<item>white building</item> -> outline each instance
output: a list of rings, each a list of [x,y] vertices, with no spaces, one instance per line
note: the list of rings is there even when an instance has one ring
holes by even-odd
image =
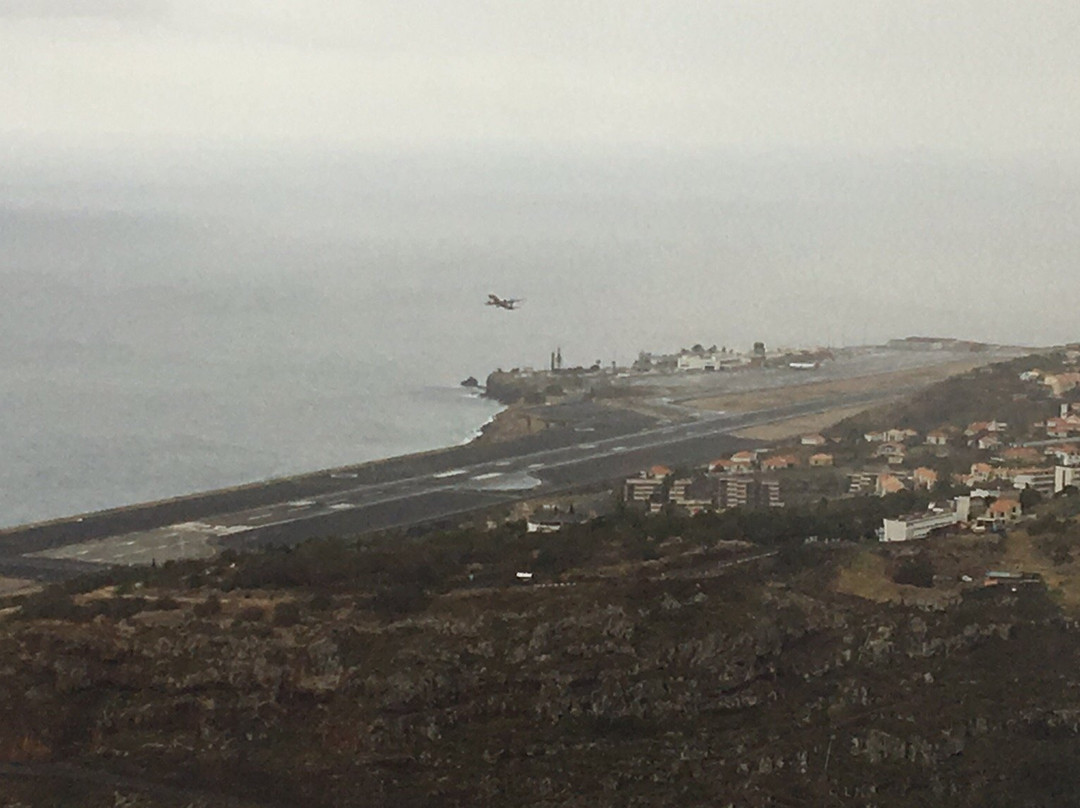
[[[682,371],[714,371],[744,366],[748,361],[744,356],[733,353],[713,353],[701,354],[688,353],[677,356],[677,368]]]
[[[541,508],[527,518],[527,532],[534,533],[551,533],[558,532],[566,526],[580,524],[585,520],[574,513],[561,511],[557,508]]]
[[[970,498],[965,496],[955,498],[952,509],[935,511],[883,520],[883,533],[881,541],[888,542],[908,541],[925,538],[935,532],[967,522],[970,514]]]
[[[647,476],[644,472],[641,476],[629,478],[624,483],[624,499],[628,502],[649,502],[656,495],[662,493],[665,479],[661,476]]]
[[[1059,493],[1065,488],[1070,485],[1080,487],[1080,467],[1068,466],[1056,466],[1054,474],[1054,493]]]
[[[1048,470],[1028,470],[1015,473],[1012,478],[1015,489],[1022,490],[1029,487],[1046,497],[1057,491],[1057,474]]]

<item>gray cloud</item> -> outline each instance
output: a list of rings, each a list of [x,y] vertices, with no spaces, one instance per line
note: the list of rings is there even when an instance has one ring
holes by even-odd
[[[585,4],[556,0],[518,0],[514,2],[288,0],[111,0],[0,0],[0,53],[4,54],[5,80],[0,86],[0,133],[82,143],[139,140],[412,148],[464,143],[511,144],[549,149],[668,149],[831,150],[845,152],[934,151],[998,158],[1003,155],[1064,155],[1080,161],[1080,110],[1072,100],[1080,66],[1080,3],[1048,0],[1033,7],[1010,0],[830,0],[795,2],[594,0]],[[133,18],[156,15],[155,26],[109,26],[80,18]],[[2,25],[16,15],[41,18],[32,25]]]
[[[21,19],[47,19],[70,18],[97,19],[143,19],[160,17],[167,8],[164,0],[0,0],[0,18]]]

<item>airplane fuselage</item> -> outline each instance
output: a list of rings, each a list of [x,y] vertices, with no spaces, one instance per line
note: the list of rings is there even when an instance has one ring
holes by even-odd
[[[504,299],[493,294],[489,294],[489,298],[485,305],[493,306],[509,310],[514,310],[520,301],[517,299]]]

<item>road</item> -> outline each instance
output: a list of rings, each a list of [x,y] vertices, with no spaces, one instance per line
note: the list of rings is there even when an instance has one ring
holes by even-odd
[[[317,536],[354,535],[377,530],[434,523],[527,498],[619,479],[656,463],[685,467],[702,464],[756,443],[730,434],[751,425],[894,396],[903,391],[894,389],[856,395],[836,396],[749,413],[703,414],[689,423],[621,421],[613,425],[600,417],[590,422],[583,412],[576,425],[540,439],[517,441],[477,453],[466,448],[406,462],[396,459],[385,466],[323,472],[284,483],[280,481],[163,504],[13,531],[0,538],[0,573],[43,579],[60,578],[107,564],[145,564],[173,559],[208,557],[225,548],[245,549],[276,544],[292,544]],[[201,509],[195,518],[173,519],[173,515]]]

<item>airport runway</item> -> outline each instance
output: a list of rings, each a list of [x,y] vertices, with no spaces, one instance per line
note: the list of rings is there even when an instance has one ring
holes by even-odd
[[[676,374],[664,405],[691,419],[675,423],[586,400],[544,408],[542,417],[552,428],[505,443],[476,443],[94,513],[0,531],[0,574],[48,581],[113,564],[139,564],[210,556],[224,549],[298,543],[312,537],[356,535],[377,530],[454,522],[461,515],[533,497],[617,480],[658,462],[677,468],[699,465],[755,443],[731,435],[740,428],[834,408],[893,398],[924,386],[888,387],[870,393],[838,395],[751,413],[726,414],[706,413],[678,405],[686,399],[748,387],[766,389],[938,364],[961,357],[943,351],[930,355],[877,349],[860,352],[803,375],[777,368],[753,374]],[[982,357],[988,362],[1002,357],[992,351]]]
[[[434,455],[397,459],[352,470],[337,470],[192,498],[8,532],[0,538],[0,572],[42,579],[60,578],[109,564],[146,564],[174,559],[208,557],[224,549],[298,543],[311,537],[358,534],[383,529],[436,523],[497,505],[617,479],[659,462],[676,468],[699,465],[756,443],[730,434],[748,426],[840,406],[896,396],[904,391],[894,389],[855,396],[837,396],[750,413],[704,414],[692,422],[673,424],[615,414],[613,424],[601,412],[590,422],[588,410],[577,413],[576,426],[492,447],[463,447]]]

